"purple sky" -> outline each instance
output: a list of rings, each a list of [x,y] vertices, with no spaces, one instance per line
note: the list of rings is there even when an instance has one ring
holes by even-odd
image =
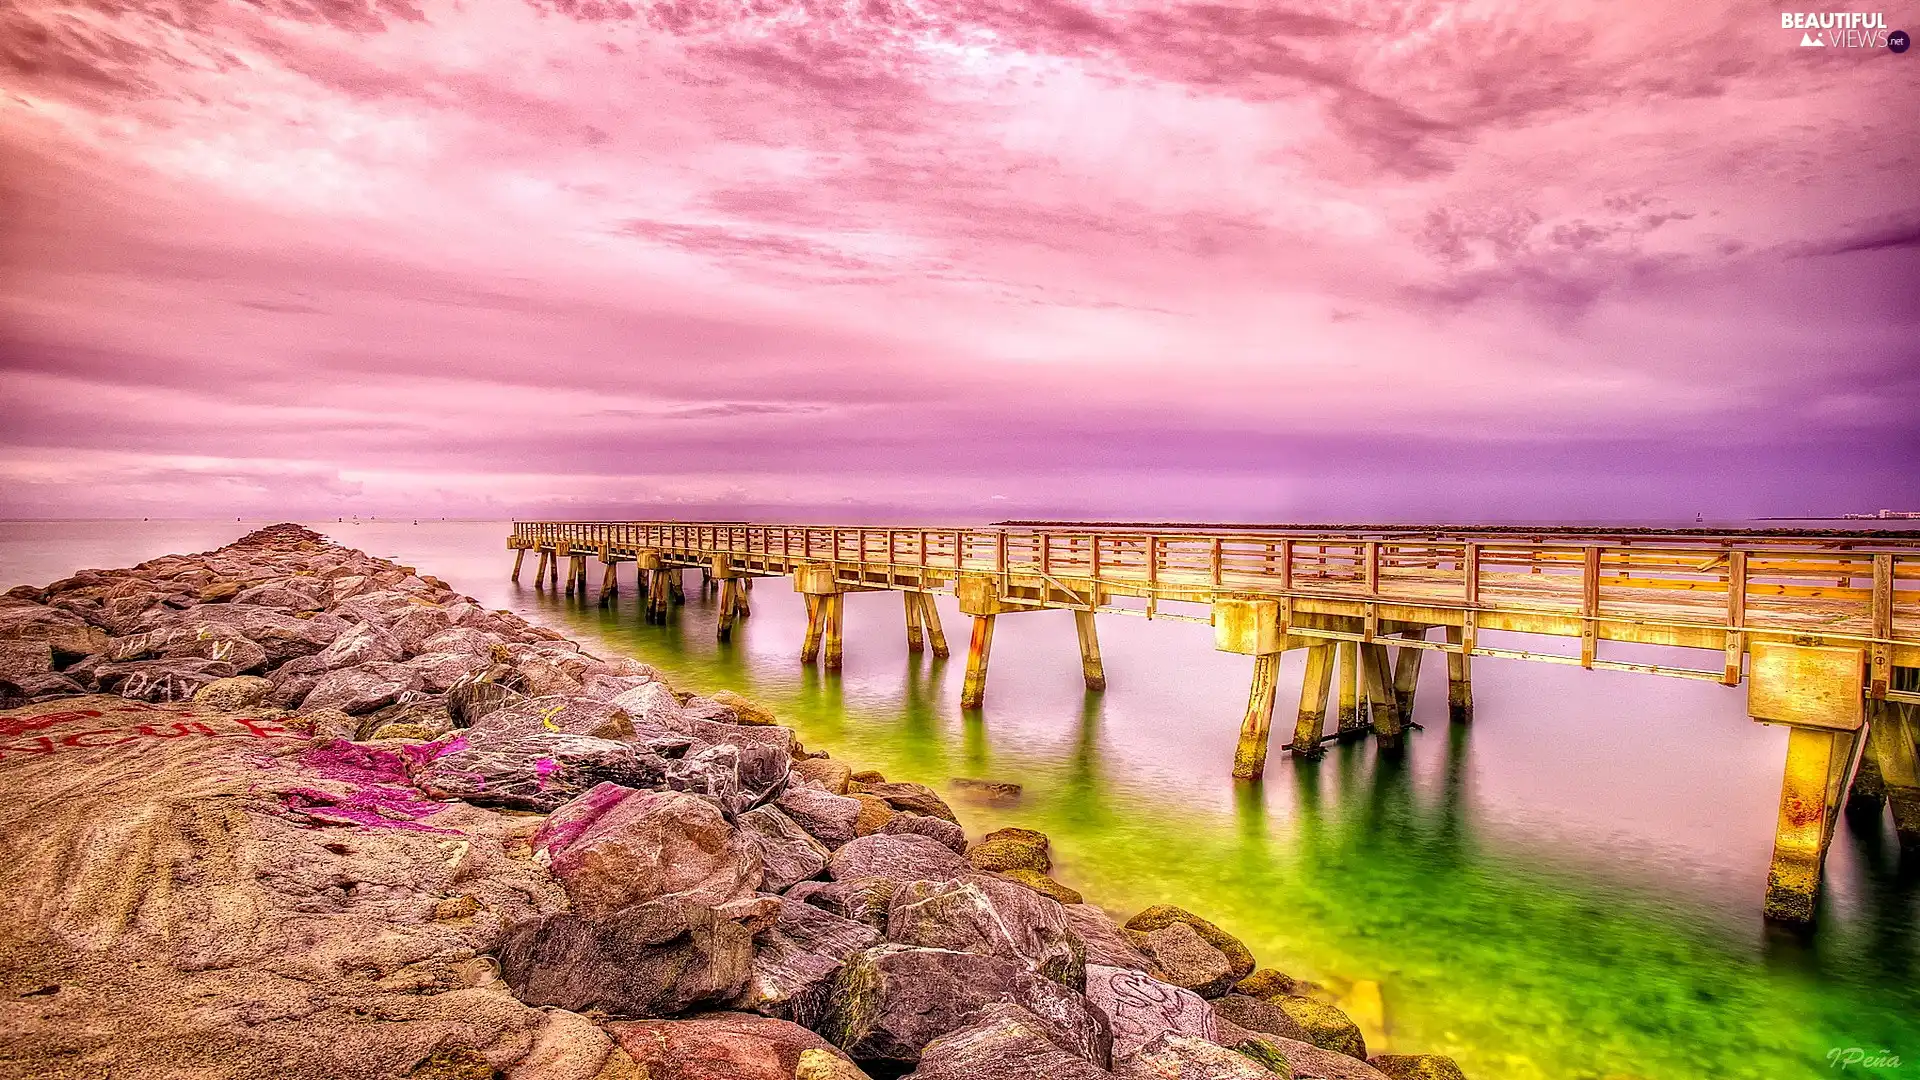
[[[1727,517],[1920,506],[1920,51],[1803,47],[1775,8],[1743,3],[1077,3],[1072,0],[707,0],[639,6],[619,0],[28,0],[0,11],[0,515],[692,515],[968,519],[1037,514],[1301,520]]]

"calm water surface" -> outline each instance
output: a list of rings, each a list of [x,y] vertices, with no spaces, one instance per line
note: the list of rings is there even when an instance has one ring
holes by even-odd
[[[1100,626],[1110,689],[1090,695],[1081,688],[1071,617],[1060,611],[999,620],[985,711],[964,716],[957,707],[963,663],[907,654],[899,597],[877,592],[848,598],[845,672],[832,678],[797,663],[805,614],[786,581],[761,580],[731,645],[714,641],[714,603],[694,586],[671,626],[646,626],[637,615],[630,567],[611,611],[509,583],[506,522],[311,523],[338,540],[434,573],[491,606],[510,608],[602,650],[639,656],[690,689],[734,688],[772,705],[806,742],[854,764],[944,789],[955,776],[1019,783],[1024,795],[1012,806],[973,805],[953,796],[972,834],[1015,823],[1053,836],[1058,878],[1122,917],[1151,902],[1174,902],[1210,917],[1246,940],[1263,962],[1327,985],[1366,1027],[1370,1049],[1452,1053],[1472,1078],[1791,1078],[1835,1075],[1828,1052],[1849,1047],[1901,1056],[1902,1066],[1846,1075],[1920,1076],[1919,866],[1901,862],[1886,818],[1846,821],[1833,845],[1817,932],[1802,935],[1765,927],[1760,916],[1785,733],[1747,720],[1741,691],[1710,684],[1483,659],[1475,664],[1476,720],[1470,728],[1446,721],[1444,664],[1425,665],[1405,759],[1382,761],[1367,744],[1340,747],[1311,767],[1275,754],[1264,784],[1234,784],[1228,774],[1252,661],[1213,652],[1207,626],[1104,616]],[[0,523],[0,587],[221,545],[258,523],[192,522]],[[1290,727],[1299,658],[1284,667],[1277,727]],[[940,610],[949,637],[963,653],[967,623],[944,598]]]

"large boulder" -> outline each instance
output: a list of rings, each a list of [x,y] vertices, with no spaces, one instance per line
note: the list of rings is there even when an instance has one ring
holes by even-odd
[[[1204,1039],[1172,1032],[1164,1032],[1130,1055],[1118,1060],[1113,1074],[1122,1080],[1274,1080],[1275,1072],[1256,1063],[1247,1057]]]
[[[477,804],[543,812],[551,812],[605,782],[630,788],[658,786],[664,776],[667,760],[648,748],[625,742],[543,732],[512,738],[491,738],[464,734],[449,741],[437,757],[412,771],[413,782],[436,798],[463,800]]]
[[[889,819],[879,832],[887,835],[916,834],[930,837],[940,842],[956,853],[964,856],[968,850],[964,832],[959,825],[946,819],[913,813],[902,812]]]
[[[1271,1001],[1235,993],[1222,996],[1211,1003],[1217,1019],[1254,1033],[1308,1041],[1308,1031]]]
[[[820,908],[838,916],[867,925],[879,933],[884,933],[892,897],[899,883],[884,877],[867,877],[830,882],[806,881],[787,889],[786,897]]]
[[[222,661],[194,658],[131,661],[99,664],[93,671],[94,682],[100,691],[131,699],[157,703],[188,701],[202,688],[216,680],[233,677],[236,673],[232,666]]]
[[[428,652],[416,656],[406,664],[420,673],[423,690],[428,693],[440,694],[464,684],[477,681],[491,666],[486,656],[463,652]]]
[[[608,1025],[608,1030],[637,1065],[644,1080],[794,1080],[804,1054],[825,1055],[837,1059],[849,1069],[855,1068],[842,1052],[804,1027],[779,1019],[745,1013],[713,1013],[686,1019],[619,1022]]]
[[[525,696],[507,682],[491,677],[497,673],[490,668],[481,678],[452,687],[445,693],[445,700],[450,714],[458,727],[471,727],[491,713],[526,700]]]
[[[1112,1029],[1115,1059],[1127,1057],[1162,1035],[1170,1033],[1214,1040],[1219,1038],[1219,1026],[1207,1001],[1190,991],[1156,980],[1138,971],[1089,964],[1086,970],[1085,996],[1107,1015]]]
[[[534,838],[535,858],[546,863],[567,889],[577,914],[593,917],[650,901],[675,900],[712,907],[754,894],[763,880],[760,859],[710,802],[681,792],[624,789],[605,783],[552,814]]]
[[[1298,1040],[1275,1036],[1265,1040],[1279,1051],[1296,1080],[1389,1080],[1386,1074],[1366,1062]]]
[[[452,627],[452,619],[446,611],[437,606],[425,604],[416,604],[404,610],[387,626],[388,631],[400,645],[404,653],[409,656],[416,655],[424,651],[423,644],[426,640]]]
[[[668,769],[666,783],[671,788],[706,796],[730,815],[736,815],[777,795],[786,786],[790,759],[786,753],[764,745],[737,745],[730,743],[703,748],[674,763]]]
[[[682,1020],[622,1020],[606,1027],[635,1062],[644,1080],[794,1080],[804,1055],[832,1057],[858,1074],[844,1052],[799,1024],[743,1013],[711,1013]]]
[[[1333,1052],[1364,1060],[1367,1056],[1364,1038],[1356,1023],[1336,1006],[1305,996],[1284,996],[1272,999],[1271,1004],[1299,1027],[1304,1034],[1296,1036],[1301,1040]]]
[[[581,1011],[598,1010],[614,1016],[645,1018],[672,1016],[702,1005],[719,1005],[737,998],[747,986],[753,953],[752,934],[772,918],[772,906],[757,897],[711,906],[675,898],[633,905],[588,917],[576,912],[561,913],[519,925],[508,936],[497,953],[502,977],[522,1003]]]
[[[963,1026],[939,1037],[924,1048],[917,1067],[907,1080],[1109,1080],[1111,1073],[1056,1042],[1051,1025],[1016,1004],[997,1002],[983,1007]]]
[[[395,703],[405,695],[421,691],[420,673],[398,662],[368,662],[357,666],[336,668],[319,677],[301,701],[301,709],[337,708],[354,715],[371,712]]]
[[[773,925],[756,937],[749,982],[736,1007],[789,1020],[807,1027],[816,1027],[826,1014],[836,977],[850,956],[881,943],[880,934],[867,924],[842,917],[822,908],[787,896]]]
[[[1043,874],[1051,870],[1049,839],[1043,834],[1029,829],[1009,828],[991,832],[967,852],[969,862],[977,869],[993,872],[1016,870],[1029,870]]]
[[[1226,993],[1236,980],[1229,959],[1204,939],[1189,924],[1174,922],[1144,934],[1143,952],[1150,957],[1165,981],[1208,997],[1217,997]]]
[[[238,711],[253,708],[262,703],[274,687],[267,679],[256,676],[238,676],[213,681],[200,688],[194,695],[195,704],[219,711]]]
[[[889,908],[886,934],[889,941],[900,944],[997,956],[1018,962],[1041,975],[1080,990],[1086,979],[1084,946],[1071,927],[1061,905],[1013,883],[989,875],[971,874],[949,881],[916,880],[903,883],[894,892]]]
[[[849,766],[826,757],[819,757],[795,761],[793,771],[803,782],[810,782],[830,793],[838,795],[847,794],[851,779],[852,771]]]
[[[861,809],[860,800],[808,787],[789,787],[773,803],[814,837],[830,848],[835,848],[855,838],[855,828]],[[796,772],[805,761],[793,765]]]
[[[929,787],[922,784],[903,782],[864,784],[864,792],[881,799],[898,811],[935,817],[957,823],[957,817],[945,801]]]
[[[951,879],[969,871],[966,861],[938,841],[926,836],[877,834],[855,838],[834,851],[829,864],[829,872],[835,880],[875,876],[901,881],[927,880],[936,881]]]
[[[1085,904],[1067,904],[1065,911],[1072,925],[1085,944],[1088,965],[1122,968],[1145,972],[1151,970],[1151,962],[1134,948],[1110,917],[1098,907]]]
[[[1125,924],[1127,929],[1146,933],[1174,923],[1183,923],[1193,928],[1199,936],[1227,957],[1235,980],[1245,978],[1255,970],[1255,962],[1250,950],[1239,940],[1204,918],[1172,905],[1153,905],[1138,913]]]
[[[406,659],[405,650],[395,638],[382,627],[371,622],[364,622],[348,628],[317,654],[325,670],[355,667],[373,662],[396,662]]]
[[[820,1031],[858,1060],[913,1063],[932,1040],[966,1026],[978,1010],[997,1001],[1015,1004],[1037,1016],[1053,1042],[1103,1069],[1111,1064],[1111,1033],[1105,1016],[1076,991],[1032,972],[1025,965],[996,956],[884,944],[851,957],[837,980],[833,1006]]]
[[[423,654],[446,653],[477,656],[488,658],[494,645],[503,644],[498,635],[485,632],[469,626],[456,625],[421,640],[419,644],[419,652]]]
[[[762,889],[771,892],[782,892],[796,883],[818,877],[825,871],[830,852],[776,806],[768,805],[754,808],[739,815],[736,821],[743,842],[760,856],[764,874]]]
[[[636,732],[626,711],[609,703],[582,697],[549,695],[519,699],[474,720],[470,724],[476,732],[511,737],[548,732],[607,739],[630,739]]]

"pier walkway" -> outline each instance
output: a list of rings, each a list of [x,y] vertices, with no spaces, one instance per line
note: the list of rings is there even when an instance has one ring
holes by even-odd
[[[525,521],[509,537],[517,582],[526,552],[536,552],[535,585],[549,584],[586,594],[590,561],[603,564],[602,600],[617,590],[617,564],[635,563],[650,618],[665,618],[682,592],[681,570],[699,568],[703,585],[720,589],[720,637],[747,613],[752,578],[786,576],[806,599],[808,622],[801,660],[840,667],[844,602],[848,593],[888,591],[903,593],[907,648],[948,654],[932,593],[952,593],[971,623],[961,705],[983,706],[996,618],[1052,608],[1074,612],[1086,686],[1105,688],[1095,614],[1210,623],[1218,649],[1253,657],[1252,687],[1233,766],[1236,777],[1257,779],[1265,768],[1280,656],[1306,649],[1306,673],[1287,751],[1310,760],[1327,740],[1372,736],[1387,753],[1400,748],[1422,659],[1432,651],[1447,663],[1450,717],[1472,720],[1472,660],[1487,657],[1746,684],[1749,715],[1790,729],[1766,913],[1785,922],[1811,920],[1822,862],[1843,802],[1890,801],[1903,847],[1920,851],[1920,534],[1885,531],[1683,531],[1354,526],[1333,527],[1017,522],[977,528],[885,527],[655,521],[593,522]],[[1658,664],[1601,655],[1608,643],[1681,647],[1714,654],[1704,667]],[[1537,636],[1538,650],[1482,641],[1483,631]]]

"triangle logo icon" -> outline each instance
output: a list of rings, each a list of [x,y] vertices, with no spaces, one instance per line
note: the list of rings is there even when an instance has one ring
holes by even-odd
[[[1803,41],[1800,43],[1802,47],[1825,47],[1823,41],[1814,38],[1808,33],[1803,32]]]

